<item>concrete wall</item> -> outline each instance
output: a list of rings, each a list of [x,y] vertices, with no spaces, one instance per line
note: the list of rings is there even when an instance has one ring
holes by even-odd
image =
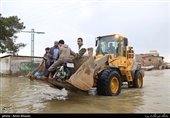
[[[42,60],[42,58],[34,58],[34,63],[32,66],[30,59],[30,57],[12,57],[11,60],[11,68],[10,68],[12,76],[13,75],[20,76],[24,76],[36,68]]]
[[[10,68],[10,57],[5,57],[7,58],[1,58],[0,61],[0,73],[9,74],[10,70],[9,72]]]
[[[11,56],[9,57],[1,58],[1,71],[5,74],[13,75],[18,76],[24,76],[36,68],[42,60],[42,58],[34,58],[34,63],[32,66],[30,59],[30,57],[15,56]],[[9,63],[5,63],[6,58],[7,59],[9,59],[8,62]]]
[[[141,58],[141,55],[139,54],[135,54],[135,58],[136,62],[140,62]]]

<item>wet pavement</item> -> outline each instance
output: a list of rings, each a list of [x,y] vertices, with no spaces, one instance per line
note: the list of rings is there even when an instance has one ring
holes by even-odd
[[[145,76],[144,78],[143,89],[127,88],[127,85],[123,85],[121,93],[117,96],[101,96],[97,95],[95,89],[91,91],[87,92],[81,92],[75,93],[67,91],[64,89],[60,90],[53,88],[46,84],[36,80],[32,81],[24,77],[0,77],[0,113],[170,113],[170,69],[164,69],[166,70],[161,70],[145,71]]]

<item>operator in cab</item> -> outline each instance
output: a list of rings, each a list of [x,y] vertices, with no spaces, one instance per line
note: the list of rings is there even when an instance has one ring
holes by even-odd
[[[109,45],[108,52],[111,53],[115,54],[116,51],[115,48],[111,42]]]

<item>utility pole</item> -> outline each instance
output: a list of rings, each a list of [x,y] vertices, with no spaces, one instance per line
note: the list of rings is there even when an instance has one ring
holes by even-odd
[[[35,33],[38,34],[45,34],[45,32],[35,32],[33,28],[32,30],[31,28],[31,31],[22,31],[20,32],[31,33],[31,72],[33,70],[34,58],[34,35]]]

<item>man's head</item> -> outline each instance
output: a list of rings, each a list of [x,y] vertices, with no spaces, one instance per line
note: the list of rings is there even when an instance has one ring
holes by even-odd
[[[114,46],[112,45],[114,44],[110,43],[110,47]]]
[[[50,49],[48,46],[47,48],[45,48],[46,53],[49,52],[49,48]]]
[[[78,46],[84,45],[83,44],[83,40],[80,36],[77,40],[77,42]]]
[[[54,43],[54,47],[58,47],[58,41],[55,41]]]
[[[58,44],[60,47],[64,44],[64,40],[61,39],[58,43]]]

